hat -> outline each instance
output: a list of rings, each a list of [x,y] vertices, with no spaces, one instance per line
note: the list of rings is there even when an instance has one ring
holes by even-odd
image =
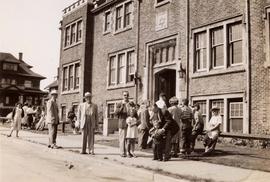
[[[170,104],[178,104],[178,100],[177,97],[173,96],[175,97],[170,98],[169,101]]]
[[[84,98],[89,97],[93,96],[92,95],[90,92],[86,92],[84,96]]]
[[[56,90],[52,90],[50,94],[53,95],[57,95],[58,94]]]
[[[216,106],[213,106],[211,109],[211,111],[218,110],[220,110],[220,108]]]

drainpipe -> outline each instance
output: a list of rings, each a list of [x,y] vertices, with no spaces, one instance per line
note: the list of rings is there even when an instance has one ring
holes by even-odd
[[[142,81],[141,78],[138,73],[139,67],[139,51],[140,35],[140,6],[141,0],[138,0],[137,3],[137,33],[136,48],[137,52],[136,57],[136,62],[135,79],[135,102],[137,105],[138,101],[138,97],[139,81],[141,82]]]
[[[246,72],[247,76],[247,81],[246,88],[247,86],[246,93],[247,111],[247,115],[246,119],[248,122],[248,132],[250,135],[251,131],[251,46],[250,21],[250,0],[246,0],[246,13],[245,17],[246,25],[246,29],[247,49],[246,56],[247,54],[246,60],[247,58],[247,68]]]
[[[187,35],[186,38],[186,54],[187,52],[186,57],[186,98],[189,98],[189,48],[190,44],[189,40],[190,36],[190,2],[191,1],[187,0],[186,9],[187,9],[186,30]]]

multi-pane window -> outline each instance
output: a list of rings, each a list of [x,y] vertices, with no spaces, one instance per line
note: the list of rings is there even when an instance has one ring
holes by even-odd
[[[73,88],[74,76],[73,72],[74,73],[73,65],[72,64],[69,68],[69,89]]]
[[[132,26],[132,21],[133,5],[132,1],[130,1],[125,3],[124,3],[116,7],[115,18],[115,31],[119,31],[128,27]]]
[[[200,107],[200,111],[203,117],[204,123],[205,125],[207,112],[206,105],[206,101],[197,101],[195,102],[194,103],[194,104],[198,104]]]
[[[123,6],[120,6],[116,8],[116,23],[115,28],[116,26],[116,31],[122,28],[122,23],[123,13],[122,15],[123,10]]]
[[[109,85],[115,85],[116,83],[116,75],[115,77],[116,73],[116,56],[112,56],[111,58],[110,56],[109,66],[110,66],[109,70],[110,68],[109,73],[110,73],[109,78]]]
[[[124,83],[125,71],[125,54],[119,54],[118,57],[118,71],[117,69],[118,73],[118,83]]]
[[[65,27],[65,32],[64,36],[65,34],[64,41],[64,47],[72,46],[73,45],[77,43],[81,42],[82,38],[82,27],[83,25],[82,20],[78,20],[75,22],[70,24]]]
[[[151,47],[153,51],[151,52],[154,53],[153,57],[154,57],[153,61],[155,65],[170,62],[175,61],[175,55],[176,39],[168,41],[160,43],[159,43]]]
[[[223,27],[219,27],[214,29],[211,31],[211,56],[212,66],[213,68],[218,67],[220,67],[224,66],[224,40]]]
[[[104,20],[104,32],[109,32],[110,31],[111,23],[111,13],[112,12],[109,11],[105,12],[105,13],[104,17],[105,15]]]
[[[76,24],[72,24],[71,27],[71,37],[70,44],[72,45],[76,40]]]
[[[67,118],[66,107],[67,106],[63,105],[61,107],[61,119],[62,121],[66,121]]]
[[[243,131],[243,102],[230,102],[229,113],[229,117],[230,123],[229,121],[230,128],[230,132],[242,133]]]
[[[131,51],[127,53],[127,73],[128,71],[127,76],[127,82],[130,82],[134,80],[135,68],[135,55],[134,51]]]
[[[3,70],[7,70],[16,71],[18,70],[18,65],[17,64],[7,63],[3,63]]]
[[[128,51],[123,51],[116,54],[110,55],[108,63],[109,66],[108,83],[109,86],[114,86],[118,84],[124,84],[133,81],[135,72],[135,64],[136,66],[135,60],[136,62],[135,54],[134,50],[126,50]]]
[[[32,86],[32,81],[28,80],[25,80],[24,85],[26,88],[31,88]]]
[[[107,105],[108,109],[107,112],[108,110],[107,114],[107,118],[111,119],[115,118],[115,113],[114,115],[115,109],[115,103],[110,103]]]
[[[74,88],[77,89],[79,88],[80,80],[80,64],[78,63],[76,64],[75,65],[75,77]]]
[[[63,74],[62,85],[62,91],[66,91],[75,90],[79,88],[80,76],[80,64],[78,63],[74,63],[66,66],[63,66]]]
[[[229,25],[229,31],[228,29],[229,35],[229,54],[230,64],[232,65],[242,63],[242,24],[240,23],[236,23],[238,24],[233,24]]]
[[[221,125],[221,128],[223,128],[224,118],[224,101],[222,100],[213,100],[212,103],[212,107],[214,107],[214,106],[219,108],[220,109],[219,113],[222,118],[222,122],[223,121]]]
[[[206,32],[203,32],[195,34],[195,69],[196,71],[205,70],[206,68],[207,59],[206,44]]]
[[[65,67],[63,70],[63,91],[69,90],[68,89],[68,67]]]
[[[230,20],[223,22],[221,26],[220,23],[215,26],[212,25],[201,28],[200,27],[201,31],[194,31],[194,56],[193,63],[194,67],[193,68],[194,72],[207,71],[207,72],[212,71],[211,69],[219,68],[228,69],[232,66],[238,66],[242,65],[243,61],[243,28],[240,17],[236,19]]]
[[[131,23],[132,8],[132,2],[129,2],[125,4],[124,15],[124,27],[126,27],[130,25]]]
[[[68,27],[66,27],[65,32],[65,40],[64,45],[65,47],[69,45],[70,43],[70,28],[71,30],[70,26]]]
[[[77,40],[75,41],[80,42],[82,38],[82,20],[81,20],[77,22]]]

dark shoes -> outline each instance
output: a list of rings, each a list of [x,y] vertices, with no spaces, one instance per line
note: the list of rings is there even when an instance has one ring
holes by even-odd
[[[124,158],[127,157],[126,154],[121,154],[120,156]]]

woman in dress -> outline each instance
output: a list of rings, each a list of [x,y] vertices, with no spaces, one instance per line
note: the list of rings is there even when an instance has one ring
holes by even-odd
[[[127,142],[128,157],[136,157],[136,156],[134,152],[135,150],[135,146],[136,140],[138,137],[138,128],[137,126],[138,122],[136,116],[137,114],[135,109],[131,109],[129,118],[128,116],[126,120],[127,125],[128,125],[126,138]]]
[[[205,154],[207,154],[212,153],[215,149],[216,144],[220,133],[220,126],[222,122],[222,118],[219,113],[220,109],[219,108],[214,106],[211,110],[212,112],[212,116],[209,122],[206,132],[205,139],[204,138]]]
[[[11,136],[14,130],[16,130],[16,137],[18,137],[19,130],[21,129],[21,121],[24,116],[24,112],[22,108],[22,104],[18,103],[17,103],[15,108],[13,109],[12,114],[12,126],[10,131],[10,135],[9,133],[8,137],[12,137]]]
[[[46,118],[45,107],[43,107],[45,106],[41,107],[41,115],[39,120],[35,127],[36,127],[36,130],[43,131],[45,127],[46,123]]]

